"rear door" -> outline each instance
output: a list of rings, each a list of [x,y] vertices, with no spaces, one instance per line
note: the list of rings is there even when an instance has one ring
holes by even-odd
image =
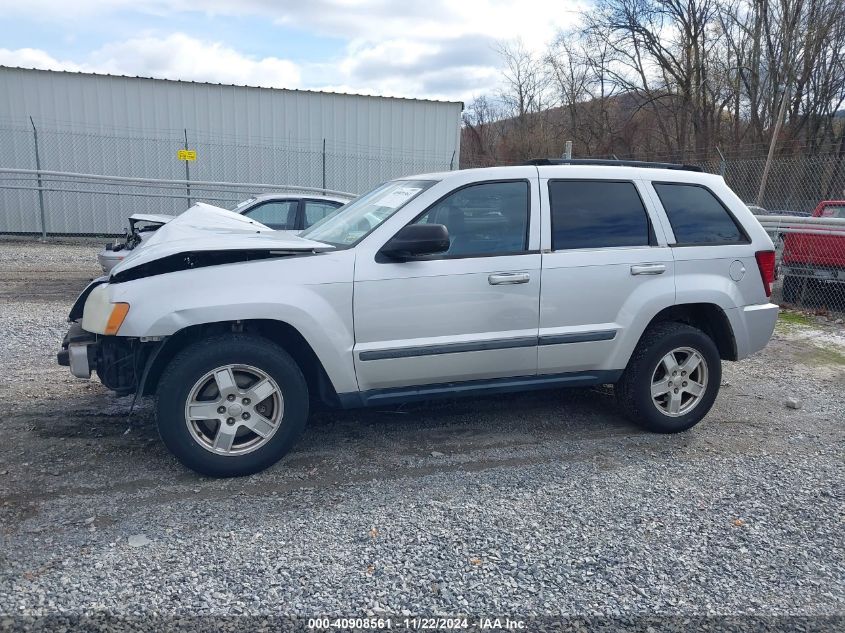
[[[539,332],[538,373],[544,374],[623,369],[626,356],[619,343],[629,331],[638,332],[646,325],[640,322],[674,301],[674,261],[661,227],[656,218],[643,182],[636,180],[541,178],[542,205],[551,212],[544,214],[541,311]],[[607,375],[608,382],[616,379]]]

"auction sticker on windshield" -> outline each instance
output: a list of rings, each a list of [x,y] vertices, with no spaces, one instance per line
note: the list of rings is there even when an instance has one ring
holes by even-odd
[[[415,196],[423,188],[413,187],[402,187],[394,190],[387,195],[382,199],[377,202],[379,206],[395,209],[399,207]]]

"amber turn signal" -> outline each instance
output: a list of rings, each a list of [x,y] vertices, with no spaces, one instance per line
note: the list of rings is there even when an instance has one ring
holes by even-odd
[[[106,335],[115,335],[121,326],[129,310],[130,306],[128,303],[115,303],[107,323],[104,333]]]

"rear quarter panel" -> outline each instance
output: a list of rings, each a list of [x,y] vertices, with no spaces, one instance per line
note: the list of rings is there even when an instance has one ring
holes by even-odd
[[[703,185],[720,199],[748,237],[748,242],[722,245],[678,245],[676,237],[656,190],[650,186],[650,194],[661,218],[670,244],[674,245],[672,249],[675,263],[676,304],[710,303],[720,307],[730,322],[739,359],[763,347],[771,335],[778,308],[769,303],[755,255],[757,251],[775,250],[772,241],[757,219],[720,177],[708,174],[696,174],[689,178],[664,178],[682,183],[691,182]]]

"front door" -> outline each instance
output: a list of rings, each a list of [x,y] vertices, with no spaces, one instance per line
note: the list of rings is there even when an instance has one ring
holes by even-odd
[[[356,261],[354,296],[355,364],[360,390],[367,391],[415,386],[474,381],[536,374],[540,278],[539,229],[539,198],[536,179],[526,178],[503,181],[470,182],[451,191],[411,221],[446,225],[450,236],[450,248],[445,254],[412,261],[399,262],[363,256]]]

